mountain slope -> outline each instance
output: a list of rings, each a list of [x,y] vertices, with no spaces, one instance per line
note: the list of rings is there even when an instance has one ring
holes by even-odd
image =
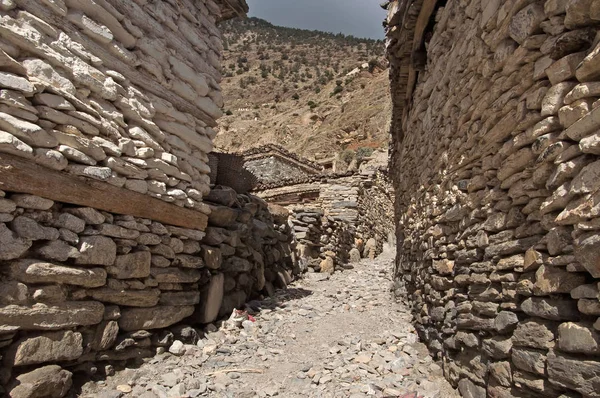
[[[387,146],[388,123],[391,111],[391,103],[388,86],[388,75],[385,66],[383,42],[321,32],[279,27],[257,18],[229,21],[222,26],[225,40],[223,89],[226,114],[220,121],[221,128],[215,142],[218,148],[229,151],[238,151],[268,143],[275,143],[310,159],[325,159],[343,151],[346,159],[350,150],[356,151],[361,148],[382,148]]]

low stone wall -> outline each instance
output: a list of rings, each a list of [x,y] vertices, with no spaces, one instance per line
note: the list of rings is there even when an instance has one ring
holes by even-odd
[[[450,0],[446,2],[416,1],[391,1],[388,31],[393,80],[394,112],[391,173],[397,198],[396,211],[398,226],[397,292],[411,303],[420,335],[443,362],[446,377],[467,397],[600,397],[600,304],[597,285],[600,281],[600,241],[598,211],[600,180],[599,142],[600,88],[599,2],[588,0],[508,1]],[[402,46],[415,51],[407,56]],[[409,89],[414,76],[414,93]]]
[[[394,191],[391,183],[386,174],[380,171],[375,171],[370,179],[366,181],[361,185],[358,197],[358,216],[356,232],[356,238],[361,240],[366,243],[372,239],[368,250],[371,250],[371,246],[376,246],[373,253],[363,253],[363,257],[379,255],[383,250],[383,246],[387,243],[391,246],[395,246],[394,203]]]
[[[289,230],[285,224],[276,225],[264,201],[250,195],[238,195],[231,189],[220,187],[209,192],[206,203],[212,210],[206,232],[165,225],[154,221],[55,202],[36,196],[0,191],[0,322],[0,353],[3,362],[0,381],[10,392],[16,378],[26,381],[39,373],[50,372],[70,380],[72,371],[102,369],[98,364],[131,359],[153,355],[159,347],[169,346],[182,328],[171,328],[183,322],[193,325],[203,325],[230,314],[232,310],[261,293],[270,294],[275,286],[283,286],[291,280],[292,265]],[[51,369],[34,371],[31,376],[20,375],[47,364],[59,364]],[[20,389],[29,388],[22,383],[9,396],[25,396]]]

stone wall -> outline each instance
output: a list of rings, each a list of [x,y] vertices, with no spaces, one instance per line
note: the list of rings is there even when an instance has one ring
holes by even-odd
[[[221,39],[216,23],[221,17],[221,5],[212,0],[199,1],[159,2],[108,0],[50,0],[40,1],[2,1],[0,15],[0,151],[19,156],[48,168],[98,180],[183,206],[205,211],[200,202],[209,189],[207,154],[213,149],[216,121],[222,114],[223,99],[219,88]]]
[[[356,237],[366,243],[371,239],[373,240],[369,246],[369,250],[373,243],[376,248],[372,256],[380,254],[383,250],[385,244],[395,245],[394,206],[394,191],[386,173],[378,170],[373,172],[371,177],[361,185],[358,196],[358,219],[356,223]],[[371,254],[365,254],[364,257],[366,257]]]
[[[452,0],[436,1],[391,1],[387,30],[393,84],[394,108],[391,175],[396,193],[398,252],[396,272],[397,292],[411,303],[419,332],[431,348],[443,361],[446,376],[467,397],[600,397],[600,303],[598,293],[600,278],[599,190],[600,40],[600,2],[589,0],[512,0],[506,1]]]
[[[309,175],[306,171],[275,156],[264,157],[264,158],[249,160],[245,162],[244,167],[258,178],[261,184],[268,184],[275,183],[283,179],[301,179],[305,178]]]
[[[240,195],[224,187],[211,190],[206,202],[212,210],[206,232],[165,225],[154,221],[55,202],[36,196],[1,192],[0,207],[0,260],[0,353],[3,361],[0,382],[10,390],[16,377],[37,367],[56,363],[65,368],[69,378],[74,370],[103,369],[99,364],[155,355],[157,347],[168,347],[181,330],[181,326],[169,329],[182,321],[189,325],[201,326],[213,322],[262,292],[267,294],[291,281],[292,267],[289,230],[285,222],[276,225],[265,202],[253,196]],[[10,396],[25,396],[17,388]],[[66,372],[57,366],[56,373]]]
[[[97,363],[120,362],[158,352],[184,333],[181,321],[197,326],[210,323],[259,294],[269,294],[292,279],[291,238],[285,220],[274,220],[265,201],[224,187],[210,188],[208,157],[223,102],[219,85],[222,44],[217,22],[247,12],[245,0],[151,1],[93,0],[8,0],[0,2],[0,297],[0,382],[11,397],[63,396],[71,385],[72,371],[103,372]]]

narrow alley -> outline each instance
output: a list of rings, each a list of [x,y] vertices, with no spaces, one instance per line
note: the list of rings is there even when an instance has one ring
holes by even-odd
[[[375,260],[364,259],[353,268],[331,275],[310,273],[273,297],[248,303],[246,308],[256,322],[245,322],[243,328],[227,328],[227,323],[218,331],[210,325],[207,333],[194,344],[194,338],[184,345],[173,343],[165,353],[146,360],[138,369],[128,368],[105,380],[87,383],[82,387],[81,396],[102,398],[135,397],[143,398],[192,397],[206,396],[213,397],[357,397],[450,398],[458,396],[443,377],[441,367],[432,360],[425,345],[419,342],[408,309],[393,299],[390,290],[393,256],[385,253]]]

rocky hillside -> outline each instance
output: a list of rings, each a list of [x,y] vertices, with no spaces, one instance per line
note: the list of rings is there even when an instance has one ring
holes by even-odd
[[[386,61],[383,57],[384,42],[321,32],[279,27],[257,18],[229,21],[222,26],[225,40],[223,89],[226,115],[220,120],[221,128],[216,140],[216,147],[231,151],[237,151],[268,143],[276,143],[311,159],[326,159],[340,153],[347,161],[355,153],[368,153],[371,148],[381,148],[387,145],[388,122],[391,112]]]

